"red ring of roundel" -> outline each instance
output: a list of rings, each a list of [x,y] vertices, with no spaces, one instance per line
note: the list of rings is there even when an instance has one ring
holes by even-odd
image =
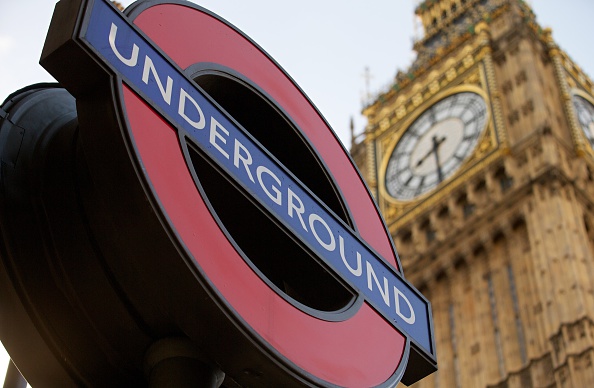
[[[198,191],[186,165],[175,130],[151,109],[149,105],[124,85],[123,99],[133,140],[148,177],[163,208],[185,246],[220,294],[252,330],[284,357],[313,376],[339,386],[379,386],[393,376],[403,360],[407,340],[366,303],[349,319],[339,322],[324,321],[306,314],[283,299],[258,277],[235,250],[213,218]],[[346,153],[321,116],[290,78],[256,45],[228,24],[200,9],[181,4],[159,4],[142,11],[133,22],[183,69],[200,62],[214,63],[233,69],[249,79],[265,91],[298,125],[324,161],[342,191],[356,225],[364,225],[360,232],[364,240],[396,267],[397,262],[388,236],[370,196]]]

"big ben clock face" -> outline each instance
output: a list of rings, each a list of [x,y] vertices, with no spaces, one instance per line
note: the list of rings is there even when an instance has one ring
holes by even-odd
[[[583,131],[591,146],[594,146],[594,105],[583,97],[574,94],[573,99],[574,106],[576,110],[578,120]]]
[[[413,199],[429,191],[451,176],[459,169],[475,148],[487,122],[487,108],[484,99],[476,93],[470,92],[462,92],[447,97],[441,100],[422,113],[410,126],[405,132],[396,145],[389,159],[385,174],[385,184],[388,194],[398,200],[404,201]]]

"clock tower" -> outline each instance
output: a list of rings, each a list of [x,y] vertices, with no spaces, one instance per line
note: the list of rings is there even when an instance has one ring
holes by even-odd
[[[432,303],[439,371],[414,385],[420,387],[594,387],[594,90],[592,81],[554,41],[551,30],[540,27],[530,6],[523,0],[420,0],[415,11],[424,26],[424,36],[413,45],[418,57],[406,71],[398,72],[392,85],[363,110],[369,123],[352,147],[352,155],[368,183],[392,234],[406,275]]]

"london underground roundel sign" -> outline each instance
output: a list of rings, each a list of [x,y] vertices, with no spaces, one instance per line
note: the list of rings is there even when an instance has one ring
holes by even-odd
[[[185,305],[183,300],[174,300],[178,309],[188,311],[166,322],[198,344],[205,356],[241,385],[303,385],[359,387],[394,386],[399,380],[410,384],[437,369],[431,314],[429,302],[403,278],[390,237],[367,189],[348,156],[325,121],[289,76],[261,49],[238,30],[215,15],[188,2],[136,2],[123,14],[105,0],[62,0],[58,3],[40,63],[76,97],[80,134],[94,186],[104,202],[113,197],[124,203],[112,216],[132,221],[137,216],[130,206],[155,214],[178,257],[145,258],[148,267],[157,259],[176,294],[190,294],[197,284],[205,295],[204,307]],[[141,283],[146,287],[153,287],[142,274],[116,275],[125,288]],[[105,232],[121,240],[143,228],[122,220],[120,230]],[[145,193],[146,203],[131,205],[126,199],[134,189]],[[143,260],[121,247],[122,255]],[[175,278],[186,279],[190,273],[195,285]],[[132,174],[137,188],[129,188]]]

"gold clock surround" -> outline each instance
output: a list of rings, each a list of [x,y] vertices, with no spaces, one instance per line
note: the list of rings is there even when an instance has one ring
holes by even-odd
[[[585,132],[585,130],[579,118],[579,113],[575,105],[574,98],[577,97],[582,99],[588,103],[594,109],[594,97],[583,91],[578,89],[574,89],[571,93],[572,105],[572,109],[575,114],[575,123],[576,127],[575,130],[580,139],[582,139],[585,146],[579,147],[583,151],[591,155],[594,155],[594,131],[592,131],[592,139],[589,139]]]

